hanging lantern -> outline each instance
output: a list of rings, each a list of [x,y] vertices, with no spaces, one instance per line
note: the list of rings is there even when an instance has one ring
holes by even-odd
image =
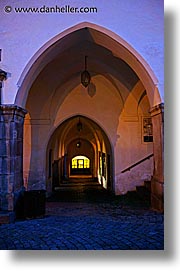
[[[81,141],[79,140],[76,144],[77,148],[80,148],[81,146]]]
[[[84,87],[87,87],[90,83],[91,77],[88,71],[87,70],[87,56],[85,56],[85,69],[81,74],[81,82]]]
[[[77,129],[79,133],[82,129],[82,124],[80,120],[80,117],[79,120],[77,124]]]

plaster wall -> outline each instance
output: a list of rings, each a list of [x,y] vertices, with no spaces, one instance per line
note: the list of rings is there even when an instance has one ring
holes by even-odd
[[[119,117],[122,111],[123,107],[123,103],[121,98],[119,94],[109,81],[102,76],[99,76],[92,79],[93,83],[95,84],[96,90],[93,96],[89,95],[88,90],[80,84],[68,94],[57,111],[54,123],[55,128],[59,125],[59,121],[67,119],[67,117],[72,116],[77,114],[81,114],[86,116],[94,120],[105,132],[108,136],[112,145],[116,143],[116,138],[117,129],[119,121]]]
[[[121,116],[119,126],[117,131],[118,131],[119,138],[116,144],[115,149],[115,190],[116,194],[124,194],[128,191],[133,191],[136,187],[144,184],[144,181],[150,181],[153,175],[153,158],[148,159],[128,171],[123,173],[121,172],[141,160],[152,154],[153,150],[153,146],[152,143],[144,143],[142,137],[142,116],[131,117],[129,118]]]
[[[86,0],[71,0],[67,1],[49,0],[32,1],[26,0],[1,0],[0,5],[0,15],[1,19],[0,32],[0,49],[2,49],[2,53],[1,68],[8,72],[8,79],[4,84],[2,98],[2,103],[7,104],[13,104],[21,84],[20,80],[26,67],[32,58],[43,45],[65,30],[73,26],[82,22],[88,22],[96,24],[103,27],[119,36],[127,42],[142,58],[150,67],[154,74],[156,79],[156,84],[161,96],[163,102],[163,85],[164,81],[163,68],[163,35],[164,31],[163,26],[163,0],[131,0],[121,1],[115,0],[111,1],[101,0],[93,0],[90,2]],[[44,6],[51,7],[56,5],[63,6],[68,5],[75,7],[97,7],[97,13],[31,13],[16,13],[14,8],[23,7],[40,7]],[[6,6],[12,6],[12,11],[8,13],[4,11]]]

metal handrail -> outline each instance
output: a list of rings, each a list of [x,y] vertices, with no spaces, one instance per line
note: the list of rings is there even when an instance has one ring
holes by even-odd
[[[127,168],[121,171],[121,173],[126,173],[124,172],[129,171],[136,166],[145,161],[148,159],[149,159],[155,155],[153,153],[144,158],[133,164]]]

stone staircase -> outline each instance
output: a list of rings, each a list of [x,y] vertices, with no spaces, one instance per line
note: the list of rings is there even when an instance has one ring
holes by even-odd
[[[136,187],[136,191],[139,197],[144,200],[149,201],[150,201],[151,197],[151,182],[149,181],[145,181],[144,184],[144,186],[138,186]]]
[[[151,181],[145,181],[143,186],[136,186],[136,190],[135,191],[131,191],[127,192],[127,197],[128,197],[130,201],[139,201],[139,203],[148,207],[150,207],[151,203]]]
[[[69,182],[65,184],[61,184],[60,186],[56,188],[52,195],[47,200],[47,201],[72,202],[92,202],[105,201],[110,200],[110,197],[115,195],[110,194],[110,192],[102,187],[99,183],[90,181],[85,181],[85,180],[81,182]]]
[[[99,183],[95,182],[87,181],[83,181],[81,182],[69,182],[58,187],[53,193],[47,200],[47,202],[83,202],[92,203],[96,202],[109,203],[115,203],[135,207],[150,207],[151,201],[151,182],[144,182],[144,186],[137,186],[135,191],[130,191],[123,195],[115,195],[110,192],[102,187]]]

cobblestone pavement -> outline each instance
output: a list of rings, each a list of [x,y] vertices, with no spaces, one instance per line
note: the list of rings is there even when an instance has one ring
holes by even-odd
[[[92,202],[94,203],[84,202],[48,202],[46,208],[46,214],[44,218],[39,218],[28,220],[17,221],[12,224],[4,224],[0,225],[0,249],[3,250],[164,250],[164,230],[163,215],[153,211],[145,207],[136,207],[114,203]]]

